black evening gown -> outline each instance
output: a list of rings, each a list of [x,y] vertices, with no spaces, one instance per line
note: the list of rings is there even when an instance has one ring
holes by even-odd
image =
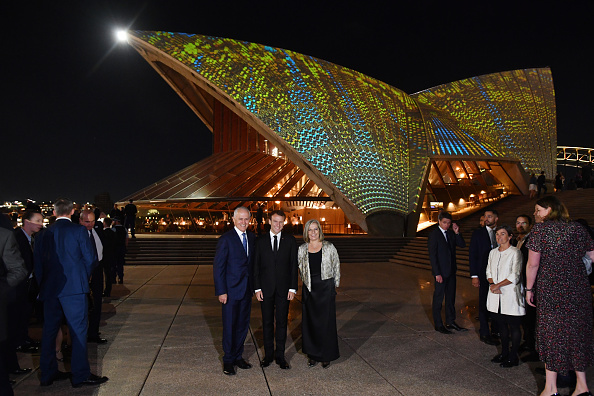
[[[325,280],[321,280],[321,271],[322,251],[315,253],[309,253],[309,265],[311,280],[311,291],[304,285],[303,289],[302,320],[302,333],[303,351],[311,359],[321,362],[328,362],[338,359],[340,355],[339,353],[336,320],[336,307],[335,300],[336,292],[333,278]]]

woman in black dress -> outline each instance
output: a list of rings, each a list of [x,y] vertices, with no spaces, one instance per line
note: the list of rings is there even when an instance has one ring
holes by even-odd
[[[556,384],[558,371],[564,374],[575,369],[577,382],[573,395],[584,396],[590,395],[586,381],[585,369],[594,364],[594,353],[592,335],[593,322],[592,313],[592,296],[589,281],[583,259],[585,254],[594,259],[594,242],[580,224],[570,221],[568,212],[564,205],[554,196],[546,196],[535,203],[535,218],[544,220],[532,228],[528,244],[529,252],[527,276],[526,301],[537,309],[537,347],[540,358],[545,364],[546,374],[546,384],[541,396],[558,395]]]
[[[302,330],[303,352],[308,355],[308,366],[312,367],[321,361],[323,369],[329,367],[330,362],[339,358],[338,342],[336,320],[335,288],[339,286],[340,278],[340,264],[338,254],[333,244],[325,240],[319,221],[313,218],[305,224],[303,238],[305,242],[299,248],[298,257],[299,269],[303,283],[302,312]]]

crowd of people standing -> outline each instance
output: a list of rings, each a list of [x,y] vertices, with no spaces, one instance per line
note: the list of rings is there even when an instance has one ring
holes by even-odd
[[[546,384],[541,396],[557,395],[557,379],[575,373],[576,383],[573,395],[586,396],[591,395],[587,387],[585,370],[594,364],[594,346],[592,340],[593,313],[591,284],[589,279],[594,252],[593,233],[585,221],[571,222],[567,208],[552,194],[536,200],[534,218],[523,213],[516,217],[515,229],[507,225],[498,225],[499,215],[496,210],[486,210],[481,218],[481,226],[472,233],[469,252],[471,284],[479,289],[478,312],[480,341],[493,346],[501,345],[501,351],[490,360],[504,368],[518,366],[520,352],[526,351],[525,361],[539,360],[545,363]],[[451,284],[456,272],[456,246],[463,247],[464,241],[456,224],[452,223],[450,213],[441,212],[438,227],[429,235],[428,248],[435,284],[433,303],[433,314],[436,331],[446,334],[467,330],[455,324],[455,291],[451,290]],[[442,323],[441,312],[444,294],[446,326]]]
[[[131,201],[122,212],[113,213],[113,217],[106,217],[99,208],[75,211],[72,201],[62,198],[54,203],[53,215],[49,219],[49,226],[44,229],[44,217],[38,207],[29,207],[21,216],[22,226],[13,229],[12,223],[5,215],[0,215],[0,239],[3,249],[0,268],[0,279],[6,277],[9,286],[0,290],[2,294],[0,336],[0,394],[12,395],[11,381],[8,375],[20,375],[31,372],[32,368],[20,368],[16,352],[33,353],[40,352],[40,386],[51,386],[54,381],[70,379],[73,387],[101,384],[109,379],[91,373],[87,355],[87,343],[103,344],[109,342],[100,336],[101,309],[104,297],[110,297],[113,282],[123,283],[123,270],[129,231],[123,225],[122,213],[128,221],[133,235],[136,209]],[[33,315],[43,324],[42,341],[38,342],[29,337],[29,321]],[[63,347],[68,347],[71,352],[71,372],[58,371],[58,362],[64,361]]]

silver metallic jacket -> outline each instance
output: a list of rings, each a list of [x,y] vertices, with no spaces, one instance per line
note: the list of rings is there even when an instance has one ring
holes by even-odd
[[[335,287],[339,287],[340,279],[340,263],[338,254],[336,249],[332,243],[323,240],[322,245],[321,279],[324,280],[334,278]],[[302,281],[305,286],[311,291],[311,281],[309,265],[308,247],[308,243],[304,243],[299,247],[298,254],[298,263]]]

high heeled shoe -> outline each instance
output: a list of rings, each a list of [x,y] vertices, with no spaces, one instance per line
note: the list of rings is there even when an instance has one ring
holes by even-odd
[[[576,396],[592,396],[592,393],[589,391],[581,393],[580,394]]]

